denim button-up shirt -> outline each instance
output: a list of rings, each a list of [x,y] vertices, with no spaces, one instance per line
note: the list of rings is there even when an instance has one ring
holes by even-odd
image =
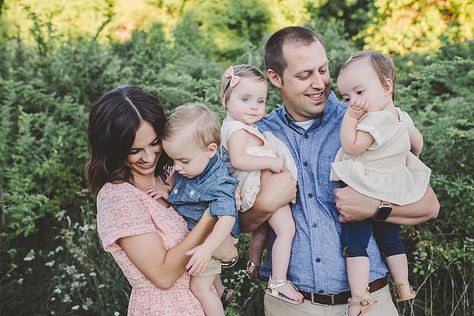
[[[240,233],[238,222],[238,216],[235,199],[235,191],[239,181],[229,176],[227,168],[217,153],[211,158],[203,172],[199,175],[193,178],[185,178],[176,172],[176,183],[173,189],[169,194],[168,201],[179,214],[183,216],[187,223],[190,230],[195,226],[208,207],[211,216],[233,216],[236,220],[231,232],[232,237],[238,238]]]
[[[262,120],[257,123],[258,129],[262,132],[270,131],[287,145],[296,163],[298,172],[297,187],[297,200],[295,204],[290,204],[296,227],[296,232],[292,246],[292,250],[287,278],[296,285],[300,291],[334,294],[349,290],[346,272],[345,259],[342,254],[342,248],[340,240],[341,227],[338,218],[339,214],[335,206],[335,198],[332,192],[336,187],[341,186],[340,182],[330,181],[330,167],[340,146],[339,132],[346,107],[331,91],[323,115],[316,118],[311,126],[306,130],[296,125],[283,106],[274,110]],[[386,276],[387,270],[372,236],[367,249],[369,255],[371,268],[370,275],[370,281]],[[261,275],[268,278],[271,273],[271,248],[274,238],[273,233],[269,239],[268,249],[269,255],[261,269]]]

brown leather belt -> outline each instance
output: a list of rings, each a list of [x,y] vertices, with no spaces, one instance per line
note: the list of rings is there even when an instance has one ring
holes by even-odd
[[[332,305],[347,304],[348,300],[351,296],[350,291],[343,292],[336,294],[328,294],[330,295],[324,294],[307,292],[299,291],[303,296],[305,300],[311,301],[311,303],[315,304]],[[384,277],[373,281],[369,283],[369,292],[371,293],[376,291],[382,288],[388,284],[388,281],[387,277]]]

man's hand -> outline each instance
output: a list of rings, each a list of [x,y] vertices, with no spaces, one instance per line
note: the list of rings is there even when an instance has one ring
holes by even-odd
[[[203,272],[212,259],[212,252],[204,245],[202,244],[186,252],[186,254],[192,256],[187,265],[186,268],[189,274],[194,275]]]
[[[361,194],[349,187],[339,188],[334,189],[333,193],[336,199],[336,207],[340,213],[339,219],[341,223],[354,222],[361,221],[366,219],[371,218],[375,215],[377,208],[380,202],[379,200],[373,199]]]

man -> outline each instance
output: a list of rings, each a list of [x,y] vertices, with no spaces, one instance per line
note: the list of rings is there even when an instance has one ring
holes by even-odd
[[[438,216],[439,204],[433,191],[429,187],[421,200],[411,205],[385,207],[381,202],[362,195],[348,187],[338,188],[338,183],[329,180],[330,166],[340,146],[339,131],[346,106],[338,100],[330,88],[329,62],[322,41],[311,30],[301,27],[288,27],[275,32],[265,44],[265,64],[270,81],[279,90],[284,106],[275,110],[259,123],[258,127],[261,132],[270,131],[287,145],[294,158],[298,168],[297,202],[291,205],[296,227],[288,273],[288,278],[305,297],[304,304],[292,305],[269,295],[265,295],[265,314],[271,315],[343,315],[350,295],[344,259],[340,242],[340,222],[355,221],[371,218],[404,225],[417,224]],[[266,173],[262,177],[262,188],[252,209],[240,215],[240,223],[242,231],[254,231],[271,216],[272,211],[291,200],[295,191],[295,186],[287,172],[270,176]],[[387,268],[372,237],[367,249],[371,263],[370,284],[371,295],[379,301],[376,307],[365,315],[397,315],[387,283]],[[271,248],[273,237],[269,236],[269,256],[259,272],[264,279],[271,275]]]

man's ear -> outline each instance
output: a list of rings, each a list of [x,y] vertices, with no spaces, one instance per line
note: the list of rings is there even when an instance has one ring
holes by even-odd
[[[393,92],[393,83],[391,79],[386,78],[384,82],[384,86],[383,84],[385,90],[387,94],[392,94]]]
[[[216,143],[212,143],[207,146],[207,148],[208,158],[212,158],[217,152],[217,145]]]
[[[272,69],[268,69],[267,72],[268,77],[271,83],[277,88],[282,88],[283,82],[282,78]]]

